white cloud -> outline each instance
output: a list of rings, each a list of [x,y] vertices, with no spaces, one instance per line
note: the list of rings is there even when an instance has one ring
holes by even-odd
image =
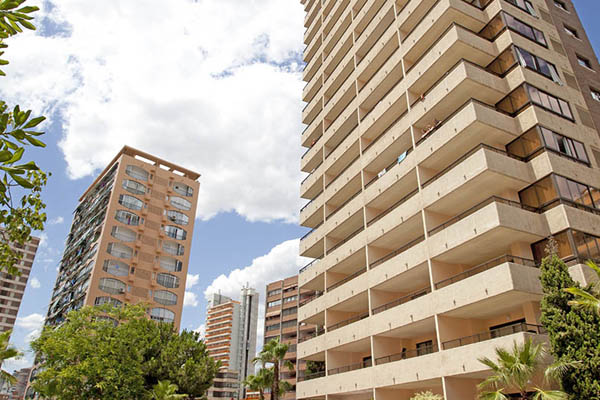
[[[55,225],[62,224],[64,222],[64,218],[62,216],[58,216],[58,217],[52,219],[48,221],[48,224],[51,225]]]
[[[254,259],[250,265],[243,268],[233,270],[229,275],[220,275],[205,289],[204,294],[207,300],[211,293],[220,293],[238,300],[241,288],[247,283],[258,291],[260,295],[257,343],[257,351],[261,350],[264,334],[264,304],[266,285],[271,282],[286,278],[297,274],[299,269],[307,263],[307,259],[299,256],[299,239],[294,239],[282,243],[274,247],[268,254]]]
[[[186,289],[190,289],[197,285],[199,281],[199,274],[191,275],[193,274],[187,274],[186,283]]]
[[[199,333],[201,338],[204,338],[206,334],[206,328],[205,324],[202,324],[193,331]]]
[[[198,298],[196,294],[192,292],[186,291],[185,290],[184,297],[184,306],[196,307],[198,304]]]
[[[35,289],[37,289],[41,287],[41,283],[37,277],[33,277],[30,282],[30,286]]]
[[[41,329],[44,322],[45,317],[41,314],[37,313],[34,313],[24,317],[19,317],[16,319],[15,326],[31,331],[37,329]]]
[[[54,27],[64,27],[58,33],[52,28],[41,29],[40,34],[26,33],[11,39],[7,56],[10,60],[0,94],[9,100],[45,113],[63,124],[64,134],[59,144],[64,154],[70,177],[78,178],[94,174],[105,165],[125,143],[202,173],[202,192],[211,194],[200,195],[198,213],[201,218],[209,218],[219,212],[236,211],[250,220],[275,220],[296,221],[301,202],[298,193],[301,174],[299,170],[302,93],[300,55],[303,48],[303,11],[299,0],[200,0],[143,0],[136,2],[107,0],[97,3],[74,0],[61,0],[37,14],[37,24],[43,17]]]

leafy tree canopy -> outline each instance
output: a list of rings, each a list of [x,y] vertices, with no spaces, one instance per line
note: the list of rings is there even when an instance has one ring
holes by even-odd
[[[66,400],[94,400],[141,399],[149,397],[159,381],[168,381],[178,387],[177,392],[190,398],[201,397],[211,384],[219,365],[209,356],[205,345],[194,332],[176,333],[171,324],[162,324],[148,319],[144,307],[127,305],[116,308],[110,305],[99,307],[86,307],[68,314],[66,321],[58,327],[45,327],[41,336],[31,344],[40,359],[39,372],[33,384],[34,389],[45,397]]]

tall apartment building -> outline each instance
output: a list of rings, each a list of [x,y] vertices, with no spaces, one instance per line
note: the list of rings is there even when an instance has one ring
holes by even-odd
[[[221,368],[208,392],[208,399],[224,398],[231,399],[243,399],[246,391],[241,383],[249,375],[254,374],[254,366],[252,361],[256,353],[257,328],[259,295],[253,288],[243,287],[240,294],[240,301],[233,300],[226,296],[219,294],[212,294],[208,302],[205,340],[209,354],[214,359],[221,362]]]
[[[5,272],[0,272],[0,332],[4,332],[13,329],[14,325],[31,270],[40,241],[40,238],[32,237],[24,246],[14,244],[10,245],[13,250],[22,254],[22,258],[19,263],[15,266],[20,273],[20,276],[14,276]]]
[[[494,347],[507,347],[530,338],[548,340],[540,323],[541,290],[538,267],[550,234],[559,242],[559,255],[569,262],[572,274],[586,281],[582,260],[600,257],[600,140],[594,121],[598,119],[600,68],[570,0],[300,0],[306,9],[304,111],[302,145],[308,148],[301,161],[302,171],[310,173],[301,184],[301,196],[310,201],[300,212],[300,223],[313,229],[300,241],[300,254],[316,259],[300,271],[299,288],[326,292],[299,308],[298,321],[319,326],[314,337],[297,345],[298,360],[313,360],[323,371],[301,376],[296,391],[298,399],[407,400],[417,391],[431,390],[449,400],[475,399],[476,385],[490,373],[476,358],[494,355]]]
[[[300,290],[298,286],[298,275],[267,284],[266,288],[265,311],[264,344],[277,337],[281,343],[289,344],[289,348],[284,359],[291,362],[294,366],[293,371],[283,367],[279,377],[291,384],[292,390],[283,395],[283,399],[296,399],[295,391],[297,374],[305,372],[307,364],[303,361],[297,362],[296,351],[298,342],[314,334],[315,327],[308,324],[298,325],[297,312],[299,307],[316,295],[313,291]]]
[[[146,303],[150,305],[148,313],[153,320],[172,323],[178,330],[180,323],[199,187],[198,174],[146,153],[125,146],[102,172],[82,196],[75,211],[46,318],[46,324],[56,324],[62,322],[69,311],[88,305],[135,303]]]

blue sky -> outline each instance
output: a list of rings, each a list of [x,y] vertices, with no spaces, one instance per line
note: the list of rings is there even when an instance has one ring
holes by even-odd
[[[104,165],[125,143],[173,161],[202,173],[200,200],[191,253],[188,305],[184,307],[182,329],[199,329],[205,318],[204,292],[216,289],[233,296],[246,281],[263,292],[265,282],[293,274],[306,261],[298,257],[297,239],[307,231],[296,224],[297,213],[302,204],[297,195],[303,174],[299,173],[302,85],[299,61],[303,45],[302,9],[297,0],[264,0],[240,3],[236,0],[215,0],[202,2],[143,0],[135,7],[113,0],[96,3],[73,0],[61,0],[60,5],[31,0],[43,8],[39,16],[44,23],[37,35],[28,34],[12,41],[7,56],[12,62],[0,91],[1,97],[31,108],[50,117],[44,138],[49,147],[27,153],[53,174],[44,193],[49,220],[20,309],[12,342],[26,350],[30,338],[36,334],[48,305],[64,243],[78,199]],[[576,0],[576,5],[596,49],[600,49],[600,29],[597,25],[600,3],[595,0]],[[4,366],[8,368],[27,366],[29,357]]]

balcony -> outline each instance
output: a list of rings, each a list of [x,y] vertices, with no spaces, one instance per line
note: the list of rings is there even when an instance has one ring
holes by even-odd
[[[301,186],[300,190],[302,198],[311,199],[315,198],[323,191],[324,187],[323,172],[324,167],[322,163],[314,172],[306,176],[304,180],[301,182]]]
[[[322,192],[313,199],[309,201],[300,211],[300,225],[302,226],[314,228],[318,227],[324,221],[323,206],[323,201]]]
[[[442,343],[442,348],[446,350],[494,339],[497,338],[523,332],[538,335],[546,334],[547,332],[543,326],[524,323],[516,323],[518,324],[511,325],[501,328],[490,330],[473,335],[448,341]]]

